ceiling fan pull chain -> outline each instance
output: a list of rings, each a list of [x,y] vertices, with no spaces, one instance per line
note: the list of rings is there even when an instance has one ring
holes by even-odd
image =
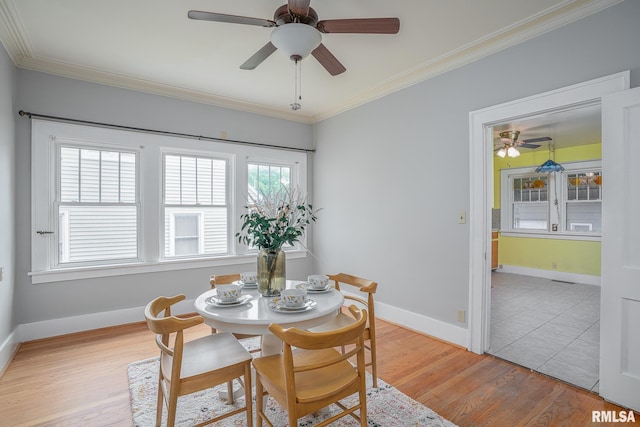
[[[301,104],[297,101],[301,101],[301,93],[300,95],[301,87],[301,60],[295,57],[294,62],[294,101],[291,105],[291,109],[295,111],[301,109]]]

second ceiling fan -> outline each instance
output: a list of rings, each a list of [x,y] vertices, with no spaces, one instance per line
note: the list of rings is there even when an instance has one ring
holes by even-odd
[[[549,137],[540,137],[519,141],[518,138],[521,131],[513,130],[509,131],[504,131],[499,133],[501,147],[500,145],[495,149],[496,155],[503,158],[508,155],[510,157],[518,157],[520,153],[517,148],[518,147],[534,149],[540,147],[540,145],[534,143],[539,142],[550,141],[553,139]]]
[[[399,31],[400,22],[398,18],[372,18],[319,20],[318,16],[314,9],[310,7],[310,0],[288,0],[287,4],[281,6],[275,11],[273,20],[193,10],[188,11],[189,19],[260,26],[270,28],[275,28],[271,35],[271,40],[240,66],[241,69],[253,70],[278,49],[282,49],[296,62],[311,54],[333,76],[343,73],[346,69],[340,62],[322,43],[322,33],[395,34]]]

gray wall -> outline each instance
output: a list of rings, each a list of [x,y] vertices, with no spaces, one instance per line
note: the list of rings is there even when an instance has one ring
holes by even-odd
[[[222,131],[227,131],[229,139],[275,144],[301,148],[312,148],[312,131],[310,125],[127,90],[120,89],[21,69],[18,73],[16,109],[35,113],[144,128],[218,137]],[[183,293],[189,298],[194,298],[209,287],[209,275],[220,274],[255,269],[255,264],[237,265],[220,268],[200,268],[196,269],[40,284],[32,284],[29,276],[31,255],[30,217],[31,213],[30,120],[22,117],[17,123],[17,215],[16,228],[17,250],[16,274],[17,292],[17,323],[21,324],[143,306],[155,296]],[[305,278],[311,261],[306,259],[287,262],[288,276],[294,278]]]
[[[3,279],[0,283],[0,348],[14,330],[16,323],[15,315],[16,311],[14,298],[15,290],[15,214],[15,174],[16,170],[14,162],[16,145],[15,134],[15,121],[17,116],[14,109],[16,70],[4,48],[0,44],[0,228],[1,232],[0,243],[0,268],[4,269]],[[0,356],[0,368],[2,365],[2,361]]]
[[[640,86],[640,1],[629,0],[544,35],[324,121],[314,126],[314,140],[317,150],[314,160],[314,204],[325,208],[315,229],[314,252],[319,259],[316,269],[333,272],[347,272],[379,281],[377,300],[419,314],[459,326],[466,326],[456,321],[456,310],[467,309],[469,290],[469,226],[457,224],[458,211],[469,211],[470,195],[469,172],[469,112],[494,105],[630,69],[632,86]]]

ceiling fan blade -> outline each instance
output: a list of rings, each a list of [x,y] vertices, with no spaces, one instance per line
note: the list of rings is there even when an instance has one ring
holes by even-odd
[[[304,17],[308,16],[309,10],[310,0],[288,0],[288,8],[291,13],[297,16]]]
[[[196,20],[201,20],[219,22],[241,24],[268,27],[276,27],[276,22],[267,19],[255,18],[241,16],[231,15],[209,12],[193,10],[188,11],[188,18]]]
[[[540,147],[540,145],[536,144],[531,144],[522,142],[518,144],[518,147],[530,148],[532,149]]]
[[[241,69],[246,70],[253,70],[259,65],[277,49],[271,42],[269,42],[259,50],[240,66]]]
[[[379,34],[396,34],[399,30],[400,22],[398,18],[366,18],[362,19],[346,19],[322,20],[317,23],[317,29],[323,33],[356,33]]]
[[[321,43],[316,49],[312,51],[312,54],[325,69],[333,76],[339,75],[347,70],[330,51]]]
[[[551,141],[553,139],[549,137],[537,137],[539,138],[535,138],[524,140],[521,141],[524,143],[531,143],[547,141]]]

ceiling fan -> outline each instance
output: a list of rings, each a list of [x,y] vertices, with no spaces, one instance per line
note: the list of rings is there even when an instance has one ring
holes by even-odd
[[[297,62],[310,54],[333,76],[343,73],[346,69],[339,61],[322,43],[322,33],[394,34],[398,32],[400,23],[398,18],[372,18],[319,20],[316,11],[310,7],[310,0],[288,0],[288,3],[277,8],[274,14],[273,20],[191,10],[187,13],[190,19],[260,26],[270,28],[275,28],[271,35],[271,40],[239,67],[245,70],[253,70],[279,48],[292,59]]]
[[[533,149],[541,147],[540,145],[534,143],[539,142],[550,141],[553,139],[549,137],[540,137],[519,141],[518,138],[520,131],[514,130],[509,131],[504,131],[499,133],[500,143],[495,149],[496,155],[503,158],[507,155],[510,157],[518,157],[520,153],[517,148],[518,147]]]

